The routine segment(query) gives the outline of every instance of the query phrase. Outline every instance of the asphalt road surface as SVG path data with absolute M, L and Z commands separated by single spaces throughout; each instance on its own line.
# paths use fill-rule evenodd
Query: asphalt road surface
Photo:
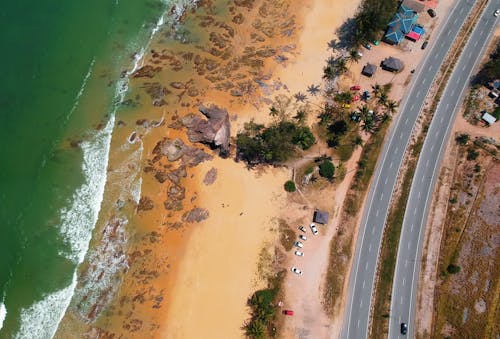
M 426 96 L 437 73 L 448 51 L 472 7 L 474 2 L 470 0 L 458 0 L 452 11 L 442 24 L 437 36 L 431 39 L 428 53 L 422 64 L 417 68 L 410 88 L 401 106 L 401 110 L 384 146 L 379 160 L 368 196 L 357 241 L 353 268 L 351 274 L 349 284 L 348 302 L 341 337 L 359 339 L 366 338 L 368 334 L 370 311 L 378 255 L 384 226 L 394 186 L 411 133 Z
M 472 33 L 463 51 L 443 92 L 427 134 L 417 165 L 409 196 L 403 223 L 399 245 L 392 293 L 389 338 L 397 338 L 414 337 L 414 321 L 416 306 L 417 287 L 425 225 L 433 190 L 439 173 L 440 164 L 455 116 L 462 104 L 464 90 L 469 84 L 469 80 L 474 67 L 482 56 L 496 26 L 497 19 L 493 14 L 496 9 L 500 7 L 500 0 L 494 0 L 489 2 Z M 408 336 L 400 335 L 400 327 L 402 322 L 408 324 Z

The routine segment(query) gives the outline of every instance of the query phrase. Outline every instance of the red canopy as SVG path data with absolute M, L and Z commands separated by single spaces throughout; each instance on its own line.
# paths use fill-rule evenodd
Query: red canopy
M 416 41 L 420 39 L 420 34 L 417 33 L 413 31 L 412 31 L 405 36 L 411 40 Z

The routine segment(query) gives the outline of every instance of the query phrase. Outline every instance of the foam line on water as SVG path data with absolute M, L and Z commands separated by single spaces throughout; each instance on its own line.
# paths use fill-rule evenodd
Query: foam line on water
M 64 239 L 70 246 L 70 252 L 63 254 L 77 264 L 82 262 L 88 249 L 89 244 L 92 235 L 92 231 L 97 219 L 103 197 L 107 174 L 107 167 L 113 127 L 114 127 L 115 117 L 113 114 L 104 128 L 100 131 L 89 141 L 82 142 L 81 147 L 83 151 L 83 160 L 82 169 L 85 176 L 85 183 L 77 189 L 73 195 L 72 200 L 71 208 L 64 208 L 61 212 L 62 225 L 61 226 L 61 233 Z
M 5 319 L 7 314 L 7 310 L 4 303 L 4 301 L 3 299 L 1 303 L 0 301 L 0 330 L 2 329 L 3 325 Z
M 42 300 L 35 303 L 28 308 L 22 309 L 20 313 L 21 317 L 21 323 L 20 328 L 14 339 L 52 338 L 55 335 L 58 325 L 62 318 L 71 300 L 72 295 L 77 283 L 76 274 L 75 270 L 71 284 L 65 288 L 47 295 Z
M 72 116 L 79 104 L 80 99 L 83 94 L 87 84 L 88 80 L 92 74 L 92 72 L 95 62 L 95 57 L 94 57 L 91 62 L 87 72 L 82 82 L 82 84 L 78 93 L 74 101 L 74 103 L 69 113 L 66 117 L 66 121 L 69 121 L 70 117 Z

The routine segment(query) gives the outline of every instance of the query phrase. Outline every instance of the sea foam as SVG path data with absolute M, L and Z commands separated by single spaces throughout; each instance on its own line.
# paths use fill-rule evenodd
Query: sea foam
M 74 272 L 72 282 L 68 287 L 45 296 L 41 301 L 35 303 L 28 308 L 21 310 L 21 323 L 20 328 L 14 339 L 52 338 L 57 330 L 58 325 L 64 315 L 66 309 L 71 301 L 71 297 L 76 286 L 76 271 Z
M 3 302 L 4 301 L 0 302 L 0 329 L 2 329 L 4 320 L 5 320 L 7 313 L 6 307 L 5 306 Z

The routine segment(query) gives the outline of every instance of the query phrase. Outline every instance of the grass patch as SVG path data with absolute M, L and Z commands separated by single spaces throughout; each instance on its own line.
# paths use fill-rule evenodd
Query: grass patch
M 279 226 L 280 238 L 280 242 L 283 247 L 286 251 L 290 251 L 293 247 L 293 244 L 297 236 L 296 232 L 287 224 L 285 220 L 279 218 L 278 222 Z

